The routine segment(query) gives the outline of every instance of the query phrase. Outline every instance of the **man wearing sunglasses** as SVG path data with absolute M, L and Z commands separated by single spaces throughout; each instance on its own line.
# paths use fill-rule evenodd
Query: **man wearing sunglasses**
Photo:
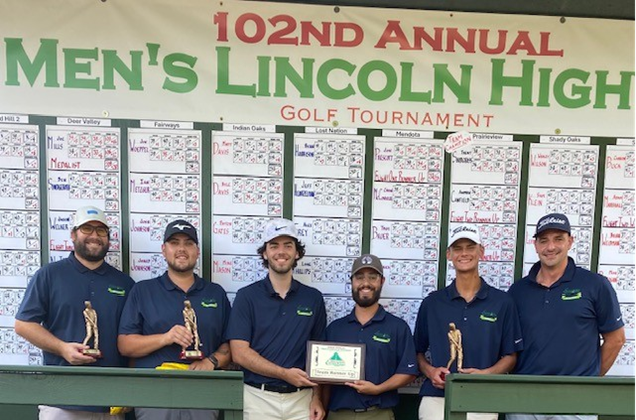
M 107 218 L 102 210 L 92 206 L 84 206 L 76 211 L 70 234 L 74 249 L 67 258 L 46 265 L 36 272 L 28 285 L 23 301 L 16 316 L 15 332 L 43 351 L 44 365 L 66 366 L 71 365 L 81 365 L 119 367 L 127 367 L 127 360 L 117 351 L 117 333 L 120 316 L 129 292 L 135 282 L 131 278 L 104 261 L 109 245 L 110 233 Z M 123 419 L 123 416 L 109 416 L 109 407 L 63 406 L 58 407 L 40 406 L 39 420 L 78 419 Z M 87 333 L 84 313 L 87 301 L 98 314 L 97 321 L 100 337 L 99 344 L 100 356 L 92 356 L 84 353 L 90 346 L 81 343 Z

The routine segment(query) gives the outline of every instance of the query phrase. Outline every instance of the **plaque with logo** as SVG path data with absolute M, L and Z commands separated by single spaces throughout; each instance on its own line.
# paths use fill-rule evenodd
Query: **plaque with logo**
M 307 354 L 306 371 L 309 376 L 309 379 L 317 383 L 326 383 L 335 384 L 348 382 L 365 379 L 364 370 L 366 344 L 356 344 L 329 342 L 309 341 L 307 344 Z

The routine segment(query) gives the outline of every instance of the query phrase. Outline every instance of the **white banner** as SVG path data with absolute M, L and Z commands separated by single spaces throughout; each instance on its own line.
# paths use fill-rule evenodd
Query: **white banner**
M 35 0 L 3 0 L 0 4 L 0 113 L 59 115 L 77 117 L 137 119 L 395 129 L 634 137 L 634 21 L 326 6 L 237 1 L 108 0 L 57 0 L 52 7 Z

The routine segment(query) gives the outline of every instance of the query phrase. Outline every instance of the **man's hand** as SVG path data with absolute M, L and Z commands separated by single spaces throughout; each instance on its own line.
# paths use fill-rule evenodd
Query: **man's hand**
M 214 365 L 208 358 L 203 358 L 205 359 L 195 361 L 190 364 L 188 370 L 206 371 L 210 371 L 215 370 Z
M 314 395 L 311 400 L 309 409 L 310 411 L 310 420 L 320 420 L 324 419 L 325 415 L 326 414 L 321 401 L 318 396 Z
M 170 345 L 174 343 L 184 348 L 188 347 L 192 344 L 193 340 L 193 335 L 189 332 L 185 326 L 181 325 L 174 325 L 168 332 L 164 333 L 164 346 Z
M 381 393 L 379 389 L 378 385 L 368 381 L 362 380 L 357 380 L 352 382 L 346 382 L 345 385 L 355 389 L 358 393 L 362 394 L 371 395 L 377 395 Z
M 292 385 L 298 387 L 315 387 L 319 385 L 309 380 L 306 372 L 298 368 L 290 368 L 286 369 L 282 379 Z
M 471 368 L 463 368 L 458 370 L 459 373 L 468 374 L 488 374 L 489 372 L 485 370 L 481 369 Z
M 438 367 L 430 370 L 427 375 L 428 379 L 431 380 L 432 385 L 436 388 L 441 389 L 445 389 L 445 375 L 452 373 L 445 367 Z
M 90 347 L 79 343 L 72 343 L 63 343 L 60 349 L 60 354 L 69 364 L 74 365 L 80 365 L 93 363 L 97 360 L 94 357 L 85 355 L 81 352 Z

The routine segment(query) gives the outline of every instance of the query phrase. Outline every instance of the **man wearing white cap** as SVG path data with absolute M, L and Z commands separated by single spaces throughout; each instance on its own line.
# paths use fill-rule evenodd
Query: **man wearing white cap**
M 109 245 L 110 232 L 107 220 L 102 210 L 90 205 L 76 210 L 70 235 L 75 249 L 67 258 L 47 265 L 38 270 L 27 287 L 24 299 L 16 316 L 15 332 L 43 350 L 44 364 L 64 366 L 89 364 L 93 366 L 127 367 L 127 360 L 117 351 L 117 332 L 122 310 L 134 281 L 127 275 L 114 268 L 104 261 Z M 123 415 L 115 417 L 109 415 L 109 407 L 66 406 L 62 407 L 40 406 L 39 418 L 43 420 L 76 419 L 123 419 Z M 86 331 L 84 314 L 85 302 L 89 302 L 98 315 L 99 343 L 101 357 L 97 358 L 83 353 L 89 346 L 82 344 Z
M 234 361 L 243 367 L 244 373 L 244 420 L 321 420 L 325 415 L 320 399 L 320 391 L 317 384 L 309 380 L 305 370 L 307 340 L 325 340 L 326 312 L 322 294 L 316 289 L 302 284 L 292 277 L 292 270 L 305 253 L 305 248 L 298 238 L 298 233 L 293 221 L 285 219 L 274 219 L 266 225 L 263 237 L 264 245 L 257 250 L 269 274 L 262 280 L 240 289 L 236 296 L 231 313 L 227 336 L 229 340 Z
M 452 262 L 456 272 L 456 279 L 444 289 L 431 294 L 421 303 L 414 334 L 419 368 L 426 378 L 419 393 L 422 398 L 419 409 L 419 420 L 444 420 L 444 397 L 445 375 L 458 372 L 468 374 L 500 374 L 509 372 L 515 365 L 517 353 L 523 349 L 520 327 L 516 308 L 509 295 L 488 285 L 479 275 L 479 260 L 483 258 L 484 252 L 477 226 L 472 225 L 461 225 L 452 229 L 446 254 L 447 260 Z M 449 324 L 454 324 L 455 330 L 461 332 L 461 343 L 463 351 L 463 366 L 446 368 L 452 358 L 449 340 Z M 470 419 L 498 419 L 497 413 L 468 413 Z M 426 351 L 430 351 L 430 360 L 425 357 Z

